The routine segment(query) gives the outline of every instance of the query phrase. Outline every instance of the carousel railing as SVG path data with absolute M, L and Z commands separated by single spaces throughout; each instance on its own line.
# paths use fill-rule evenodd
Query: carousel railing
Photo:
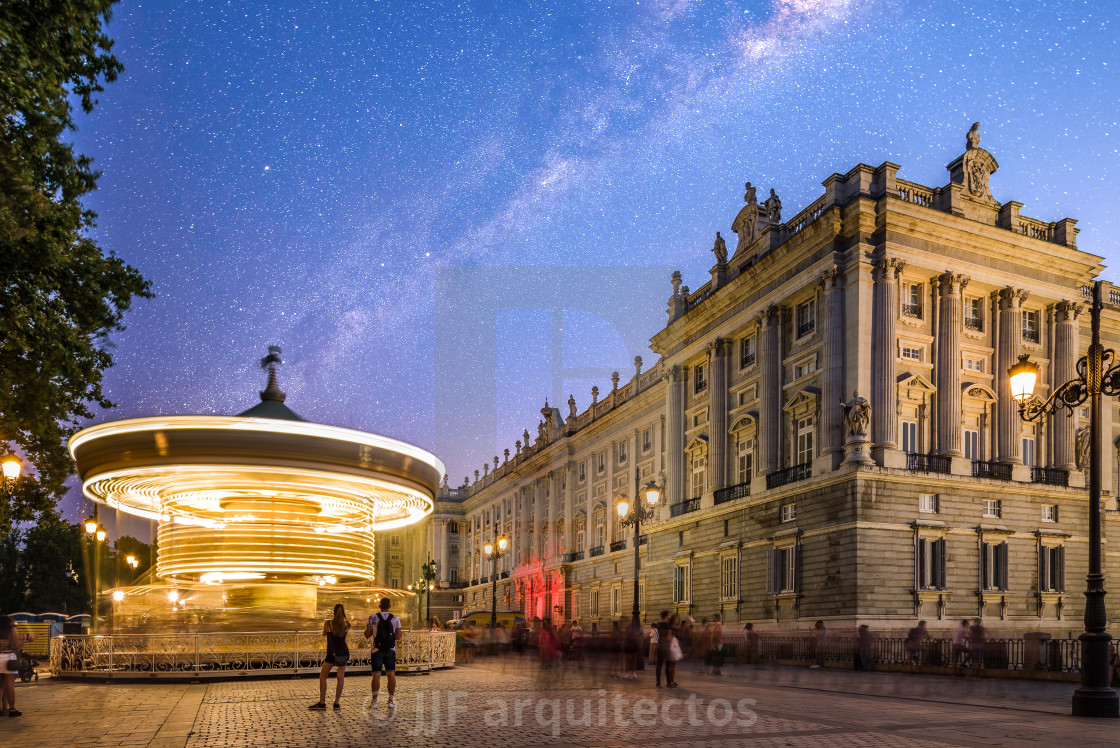
M 316 631 L 276 631 L 272 632 L 218 632 L 163 634 L 65 635 L 51 639 L 50 668 L 54 677 L 107 677 L 172 676 L 213 677 L 311 673 L 319 671 L 325 655 L 325 636 Z M 397 671 L 421 671 L 455 666 L 455 633 L 410 631 L 405 630 L 396 644 Z M 360 631 L 352 630 L 348 637 L 350 653 L 349 672 L 369 672 L 371 640 L 366 640 Z

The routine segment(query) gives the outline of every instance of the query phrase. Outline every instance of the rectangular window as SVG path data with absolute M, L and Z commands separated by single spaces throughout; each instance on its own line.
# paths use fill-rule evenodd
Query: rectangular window
M 901 350 L 901 357 L 904 359 L 919 362 L 923 361 L 923 350 L 919 347 L 903 346 Z
M 585 463 L 581 462 L 579 464 L 579 481 L 581 482 L 585 480 L 586 476 Z M 519 507 L 520 509 L 520 502 Z
M 605 471 L 606 463 L 606 452 L 599 452 L 597 460 L 597 469 L 600 473 Z
M 796 452 L 797 460 L 797 464 L 804 464 L 812 462 L 814 455 L 814 446 L 813 442 L 814 426 L 814 417 L 811 416 L 797 420 L 796 426 L 797 430 L 797 447 Z
M 916 284 L 908 283 L 903 286 L 902 315 L 913 318 L 921 318 L 922 314 L 922 284 Z
M 695 456 L 692 461 L 692 489 L 690 498 L 699 498 L 703 495 L 705 488 L 706 457 L 702 456 Z
M 917 544 L 916 573 L 916 583 L 917 589 L 934 589 L 938 590 L 945 589 L 946 567 L 945 539 L 933 539 L 919 538 Z
M 918 452 L 917 431 L 917 422 L 911 421 L 903 421 L 901 425 L 902 437 L 902 448 L 905 453 L 910 454 L 915 454 Z
M 1040 326 L 1039 322 L 1040 314 L 1038 310 L 1022 310 L 1022 337 L 1023 341 L 1038 344 L 1040 341 Z
M 642 448 L 643 452 L 648 452 L 652 448 L 651 433 L 651 429 L 647 429 L 642 432 Z
M 457 584 L 459 581 L 459 570 L 456 568 L 452 568 L 450 571 L 450 582 L 453 584 Z
M 595 532 L 596 546 L 601 547 L 605 544 L 605 520 L 600 516 L 596 521 Z
M 599 618 L 599 600 L 600 592 L 597 588 L 590 591 L 590 616 L 593 618 Z
M 645 610 L 646 604 L 646 587 L 645 580 L 639 580 L 638 590 L 639 592 L 639 610 Z
M 1008 590 L 1008 546 L 1006 542 L 996 544 L 984 542 L 981 548 L 981 577 L 984 590 Z
M 1022 440 L 1022 459 L 1025 466 L 1032 468 L 1036 466 L 1035 455 L 1035 451 L 1036 443 L 1034 437 L 1024 437 Z
M 401 539 L 399 535 L 392 535 L 390 538 L 390 548 L 400 548 L 401 544 Z
M 983 499 L 982 516 L 986 518 L 1001 518 L 1001 502 L 997 499 Z
M 768 554 L 768 592 L 775 595 L 797 591 L 797 582 L 799 546 L 787 546 L 787 547 L 771 549 Z
M 1039 546 L 1039 592 L 1064 592 L 1064 546 Z
M 393 589 L 400 589 L 402 585 L 401 584 L 401 580 L 399 576 L 390 577 L 390 582 L 389 587 Z
M 459 534 L 459 526 L 458 522 L 453 521 L 448 523 L 448 530 L 450 534 Z
M 978 431 L 974 430 L 966 429 L 963 433 L 964 456 L 970 460 L 980 460 L 979 453 Z
M 690 593 L 689 584 L 689 566 L 678 565 L 674 567 L 674 602 L 679 603 L 688 602 Z
M 816 370 L 816 358 L 814 357 L 800 363 L 795 366 L 794 378 L 799 379 L 815 372 Z
M 965 370 L 979 373 L 983 373 L 984 369 L 983 363 L 984 363 L 982 359 L 966 358 L 964 361 L 964 366 Z
M 618 462 L 621 464 L 626 462 L 627 456 L 627 447 L 625 443 L 620 443 L 618 447 Z
M 611 616 L 617 616 L 621 615 L 621 589 L 617 588 L 612 588 L 611 593 Z
M 966 329 L 977 331 L 983 331 L 983 300 L 977 296 L 970 298 L 966 298 L 964 306 L 964 325 Z
M 755 350 L 755 336 L 744 337 L 740 341 L 740 369 L 747 368 L 754 365 L 756 357 Z
M 751 482 L 753 475 L 753 455 L 754 449 L 753 438 L 746 438 L 740 437 L 737 444 L 737 482 L 741 484 Z
M 939 502 L 937 494 L 919 494 L 919 512 L 924 513 L 930 513 L 934 514 L 939 513 Z
M 700 364 L 695 367 L 695 393 L 698 394 L 706 390 L 707 386 L 706 371 L 706 365 Z
M 1041 521 L 1051 523 L 1056 523 L 1058 520 L 1058 505 L 1043 505 L 1041 508 Z
M 738 560 L 737 556 L 726 556 L 721 559 L 721 600 L 738 600 Z
M 789 503 L 780 506 L 779 513 L 779 523 L 787 523 L 796 519 L 796 503 Z
M 797 305 L 797 337 L 800 338 L 813 332 L 815 328 L 815 298 Z

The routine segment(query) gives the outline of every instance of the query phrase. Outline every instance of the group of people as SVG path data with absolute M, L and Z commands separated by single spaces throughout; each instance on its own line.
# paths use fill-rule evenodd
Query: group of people
M 378 706 L 382 671 L 386 673 L 388 696 L 388 709 L 395 709 L 396 673 L 396 655 L 395 646 L 402 634 L 400 620 L 390 612 L 391 602 L 387 597 L 381 599 L 378 612 L 368 617 L 364 633 L 366 640 L 373 638 L 370 659 L 372 674 L 372 698 L 371 709 L 376 710 Z M 326 652 L 319 677 L 320 696 L 318 701 L 310 706 L 311 710 L 326 711 L 326 701 L 327 679 L 332 668 L 336 670 L 336 686 L 333 710 L 340 710 L 340 700 L 344 683 L 345 670 L 350 658 L 347 638 L 351 625 L 342 603 L 334 605 L 332 617 L 324 622 L 322 634 L 326 637 Z

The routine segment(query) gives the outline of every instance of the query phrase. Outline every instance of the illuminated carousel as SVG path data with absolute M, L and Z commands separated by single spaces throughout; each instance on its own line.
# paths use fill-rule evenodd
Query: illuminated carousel
M 236 416 L 173 416 L 123 420 L 90 427 L 77 433 L 68 443 L 86 497 L 97 503 L 158 522 L 157 563 L 137 584 L 112 591 L 112 632 L 290 630 L 307 628 L 310 620 L 326 618 L 335 603 L 343 602 L 352 619 L 364 619 L 383 595 L 394 598 L 393 610 L 407 619 L 406 594 L 376 586 L 377 533 L 417 524 L 432 512 L 444 465 L 430 453 L 408 444 L 374 434 L 308 422 L 288 408 L 278 382 L 279 348 L 272 347 L 262 363 L 269 378 L 258 405 Z

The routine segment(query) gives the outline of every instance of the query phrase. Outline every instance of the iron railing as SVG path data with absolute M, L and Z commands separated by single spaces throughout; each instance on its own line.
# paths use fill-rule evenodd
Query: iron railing
M 902 306 L 902 315 L 913 318 L 921 318 L 922 314 L 922 308 L 920 304 L 914 304 L 904 303 Z
M 1069 471 L 1053 468 L 1031 467 L 1031 479 L 1032 483 L 1067 487 L 1069 480 Z
M 745 482 L 733 486 L 720 489 L 714 492 L 714 503 L 718 505 L 749 496 L 751 487 L 750 482 Z
M 907 469 L 916 472 L 938 473 L 949 474 L 951 471 L 951 458 L 946 456 L 925 454 L 907 453 Z
M 688 513 L 694 512 L 700 510 L 700 498 L 692 498 L 670 505 L 670 517 L 676 517 Z
M 799 323 L 797 327 L 797 338 L 800 338 L 814 331 L 815 327 L 815 319 L 810 321 Z
M 595 547 L 590 548 L 588 552 L 589 557 L 596 557 L 604 554 L 604 546 L 600 545 Z
M 964 320 L 964 325 L 965 329 L 982 332 L 983 328 L 982 319 L 973 317 L 966 317 Z
M 618 540 L 610 542 L 610 550 L 612 553 L 618 551 L 625 550 L 627 543 L 625 539 Z
M 325 638 L 321 631 L 276 631 L 272 632 L 226 632 L 159 634 L 63 635 L 51 639 L 50 668 L 54 677 L 136 677 L 141 674 L 149 677 L 214 678 L 259 675 L 314 673 L 319 671 L 325 656 Z M 396 644 L 397 670 L 426 670 L 455 666 L 455 633 L 404 631 Z M 351 672 L 370 670 L 370 640 L 365 639 L 360 629 L 352 629 L 347 638 L 351 655 L 347 670 Z
M 779 487 L 795 482 L 807 479 L 811 476 L 811 463 L 806 462 L 770 474 L 766 476 L 767 488 L 771 489 Z
M 575 551 L 567 554 L 567 560 L 569 563 L 577 561 L 583 560 L 585 556 L 584 551 Z
M 1012 480 L 1012 467 L 1010 464 L 986 461 L 972 460 L 972 476 L 979 478 L 987 478 L 1008 481 Z

